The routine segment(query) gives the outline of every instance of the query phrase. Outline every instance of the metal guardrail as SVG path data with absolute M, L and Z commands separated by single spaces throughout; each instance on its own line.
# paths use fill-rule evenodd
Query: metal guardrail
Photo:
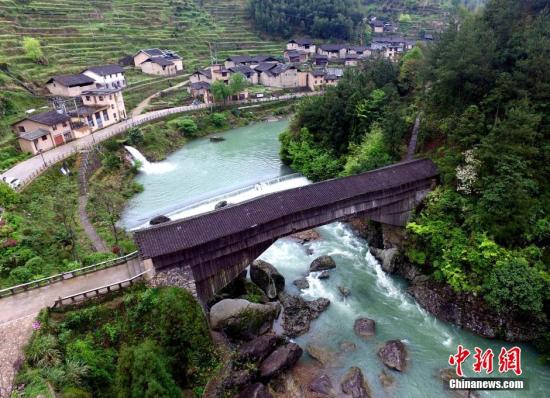
M 50 284 L 69 279 L 82 275 L 93 272 L 105 269 L 125 263 L 127 261 L 138 257 L 138 252 L 136 251 L 127 255 L 76 269 L 71 271 L 65 272 L 48 277 L 36 280 L 22 284 L 6 288 L 0 290 L 0 298 L 9 296 L 45 286 Z
M 51 308 L 59 308 L 65 305 L 77 304 L 78 303 L 91 298 L 97 297 L 103 294 L 107 294 L 116 291 L 122 290 L 123 288 L 132 286 L 135 280 L 140 279 L 145 274 L 152 270 L 147 270 L 130 278 L 117 282 L 107 285 L 85 291 L 81 292 L 68 296 L 63 297 L 59 297 Z M 66 304 L 65 301 L 70 301 Z

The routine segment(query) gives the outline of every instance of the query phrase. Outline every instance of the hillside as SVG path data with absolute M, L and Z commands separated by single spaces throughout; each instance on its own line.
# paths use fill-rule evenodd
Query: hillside
M 146 0 L 93 0 L 84 2 L 77 0 L 0 0 L 0 107 L 0 170 L 10 166 L 14 155 L 14 137 L 9 128 L 10 123 L 24 116 L 24 110 L 48 105 L 44 98 L 33 96 L 24 86 L 42 95 L 42 87 L 49 77 L 56 74 L 77 73 L 87 66 L 105 63 L 114 63 L 124 56 L 132 54 L 142 48 L 157 47 L 174 49 L 183 57 L 185 70 L 190 71 L 199 66 L 210 62 L 210 45 L 220 60 L 230 54 L 247 53 L 281 53 L 282 43 L 264 40 L 253 33 L 246 20 L 246 0 L 231 0 L 220 2 L 213 0 L 160 0 L 153 3 Z M 167 87 L 173 82 L 182 81 L 184 77 L 169 80 L 129 70 L 127 77 L 129 85 L 125 97 L 129 109 L 151 94 Z M 38 39 L 47 62 L 43 64 L 32 61 L 23 50 L 23 37 L 30 37 Z

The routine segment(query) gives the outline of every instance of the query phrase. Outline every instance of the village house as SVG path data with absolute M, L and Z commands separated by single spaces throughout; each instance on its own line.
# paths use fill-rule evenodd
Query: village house
M 277 58 L 267 55 L 256 55 L 252 56 L 248 55 L 238 55 L 236 56 L 232 56 L 227 58 L 224 62 L 224 66 L 229 69 L 229 68 L 237 66 L 242 65 L 253 67 L 263 62 L 278 62 Z
M 170 60 L 162 57 L 153 57 L 147 59 L 139 65 L 143 73 L 161 76 L 176 76 L 178 72 L 176 65 Z
M 209 68 L 195 71 L 189 78 L 190 83 L 203 82 L 211 83 L 212 81 L 212 74 Z
M 338 79 L 336 75 L 329 74 L 324 70 L 320 69 L 316 69 L 307 73 L 307 87 L 312 91 L 316 91 L 324 89 L 327 86 L 332 86 L 337 84 Z
M 373 39 L 371 43 L 371 51 L 379 52 L 385 57 L 390 59 L 394 61 L 398 59 L 400 55 L 413 48 L 415 44 L 415 41 L 408 40 L 401 37 L 395 36 L 386 36 L 384 37 L 378 37 Z
M 324 44 L 319 46 L 317 51 L 319 55 L 326 55 L 330 61 L 330 59 L 344 59 L 346 55 L 347 51 L 347 45 L 341 44 Z
M 284 53 L 284 57 L 286 62 L 293 63 L 302 63 L 306 62 L 309 58 L 309 53 L 301 50 L 286 50 Z
M 121 90 L 117 89 L 97 89 L 83 92 L 81 97 L 83 105 L 91 110 L 91 108 L 96 108 L 95 112 L 86 114 L 86 121 L 92 132 L 109 126 L 120 121 L 127 118 L 124 101 Z
M 123 68 L 118 65 L 113 64 L 109 65 L 97 66 L 88 68 L 80 73 L 87 76 L 94 80 L 97 88 L 117 89 L 126 87 L 126 82 L 124 74 L 125 72 Z
M 347 55 L 357 55 L 358 58 L 364 58 L 370 56 L 371 54 L 370 48 L 365 46 L 350 46 L 347 51 Z
M 223 64 L 216 64 L 209 67 L 210 72 L 212 77 L 211 80 L 212 83 L 219 80 L 223 81 L 225 84 L 229 84 L 230 72 Z
M 316 46 L 311 40 L 302 38 L 298 38 L 296 39 L 292 39 L 287 42 L 286 49 L 289 51 L 301 51 L 305 52 L 309 54 L 315 54 L 316 52 Z
M 95 86 L 95 81 L 88 76 L 80 74 L 78 75 L 63 75 L 55 76 L 49 79 L 46 84 L 46 87 L 51 94 L 59 96 L 70 97 L 76 97 L 80 95 L 82 91 L 93 89 Z
M 246 65 L 239 65 L 232 67 L 228 68 L 230 74 L 239 73 L 241 73 L 247 80 L 250 84 L 254 85 L 258 84 L 258 75 L 255 70 Z
M 358 65 L 359 58 L 358 57 L 356 54 L 347 54 L 345 60 L 345 66 L 347 66 L 354 67 Z
M 54 147 L 61 145 L 73 139 L 69 116 L 61 112 L 55 111 L 49 111 L 29 116 L 13 124 L 12 128 L 18 137 L 18 141 L 22 151 L 34 154 L 37 154 L 42 151 L 46 151 Z
M 300 83 L 299 74 L 300 73 L 297 68 L 291 65 L 283 64 L 276 64 L 275 66 L 261 71 L 259 76 L 260 76 L 259 83 L 267 87 L 288 88 L 298 88 Z
M 326 55 L 315 54 L 314 57 L 314 64 L 317 66 L 324 66 L 328 64 L 328 56 Z
M 195 82 L 191 83 L 188 87 L 188 91 L 194 99 L 198 99 L 207 104 L 213 102 L 213 98 L 210 92 L 210 84 L 204 81 Z
M 373 32 L 376 33 L 383 33 L 384 31 L 384 22 L 380 20 L 375 19 L 370 22 L 370 27 L 371 27 Z
M 153 70 L 157 73 L 157 67 L 152 67 L 148 64 L 143 64 L 148 60 L 154 58 L 161 58 L 169 62 L 174 65 L 177 72 L 183 71 L 183 62 L 181 57 L 176 52 L 166 49 L 153 48 L 149 49 L 143 49 L 139 51 L 135 54 L 133 58 L 135 66 L 141 69 L 143 73 L 154 74 L 158 74 L 149 72 Z

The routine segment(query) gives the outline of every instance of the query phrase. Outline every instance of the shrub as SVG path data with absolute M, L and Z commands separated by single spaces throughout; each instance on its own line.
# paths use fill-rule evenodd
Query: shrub
M 120 168 L 122 163 L 121 162 L 120 158 L 116 155 L 111 153 L 108 153 L 102 161 L 102 165 L 109 171 L 114 170 Z
M 144 397 L 149 398 L 180 398 L 182 393 L 176 384 L 170 373 L 168 361 L 166 357 L 156 343 L 149 340 L 147 340 L 135 347 L 124 347 L 121 351 L 118 361 L 116 375 L 116 388 L 117 396 L 121 398 L 140 398 Z
M 19 195 L 13 190 L 5 183 L 4 182 L 0 182 L 0 202 L 2 206 L 9 207 L 16 205 L 19 201 Z
M 82 261 L 84 266 L 86 266 L 95 264 L 117 257 L 110 253 L 99 252 L 95 252 L 90 254 L 85 257 L 84 257 Z
M 37 367 L 44 368 L 59 365 L 61 358 L 61 354 L 56 337 L 50 334 L 44 334 L 36 333 L 31 342 L 27 347 L 25 351 L 26 358 L 31 365 Z
M 545 293 L 547 288 L 538 272 L 529 266 L 528 262 L 523 258 L 517 258 L 513 257 L 508 259 L 498 261 L 489 276 L 484 286 L 486 291 L 485 298 L 491 305 L 501 311 L 517 310 L 531 312 L 538 314 L 542 312 Z
M 75 387 L 68 387 L 63 390 L 61 394 L 61 398 L 92 398 L 92 394 L 88 392 L 85 390 Z
M 131 127 L 128 131 L 126 142 L 130 145 L 132 146 L 136 146 L 142 144 L 144 141 L 144 137 L 143 133 L 140 128 L 136 127 Z
M 193 119 L 189 118 L 183 118 L 178 120 L 178 130 L 182 135 L 187 136 L 194 136 L 198 130 L 198 129 L 197 125 Z
M 219 128 L 224 126 L 227 121 L 227 118 L 225 114 L 223 113 L 215 113 L 210 116 L 210 121 L 212 124 L 214 126 Z
M 44 62 L 45 60 L 43 52 L 39 40 L 31 37 L 23 37 L 23 47 L 25 51 L 26 56 L 36 63 Z

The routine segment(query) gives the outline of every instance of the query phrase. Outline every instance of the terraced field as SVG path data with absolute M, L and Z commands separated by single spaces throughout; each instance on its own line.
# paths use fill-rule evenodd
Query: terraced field
M 40 86 L 51 74 L 77 72 L 89 65 L 116 61 L 126 55 L 133 54 L 140 48 L 153 47 L 172 48 L 182 55 L 186 69 L 190 70 L 210 60 L 209 43 L 213 43 L 219 57 L 237 53 L 281 52 L 281 43 L 267 42 L 252 33 L 246 21 L 245 0 L 230 0 L 226 1 L 158 0 L 154 2 L 146 0 L 0 0 L 0 60 L 28 80 Z M 49 64 L 39 65 L 28 59 L 22 47 L 22 36 L 34 37 L 40 40 Z M 150 83 L 160 78 L 134 74 L 129 83 L 139 84 Z

